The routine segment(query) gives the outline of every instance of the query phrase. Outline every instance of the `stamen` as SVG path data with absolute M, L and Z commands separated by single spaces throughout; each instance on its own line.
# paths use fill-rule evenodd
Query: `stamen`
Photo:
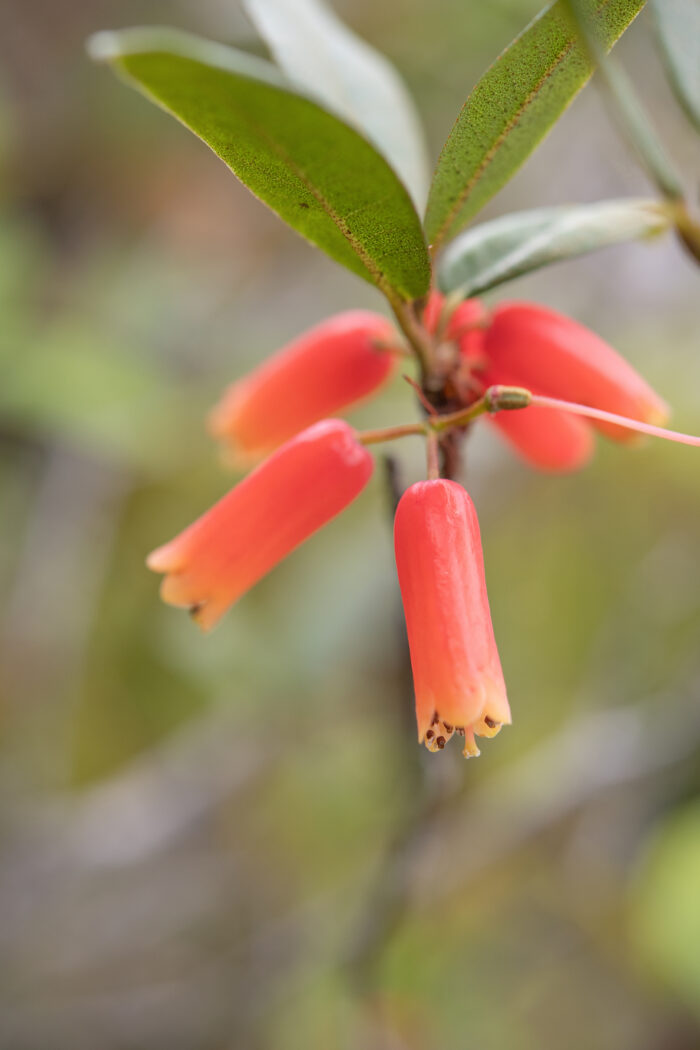
M 473 731 L 479 736 L 491 738 L 497 735 L 500 731 L 502 724 L 488 716 L 483 716 L 479 722 L 475 723 L 472 727 Z
M 431 727 L 426 732 L 424 738 L 425 747 L 432 753 L 444 750 L 446 745 L 453 735 L 461 736 L 464 740 L 463 754 L 466 758 L 479 756 L 480 751 L 475 739 L 476 735 L 488 738 L 496 736 L 502 728 L 502 724 L 489 716 L 483 716 L 480 721 L 468 727 L 454 726 L 444 721 L 435 713 L 432 720 Z
M 442 722 L 437 713 L 433 717 L 431 728 L 425 734 L 424 742 L 427 749 L 433 753 L 443 750 L 446 744 L 455 732 L 454 727 Z

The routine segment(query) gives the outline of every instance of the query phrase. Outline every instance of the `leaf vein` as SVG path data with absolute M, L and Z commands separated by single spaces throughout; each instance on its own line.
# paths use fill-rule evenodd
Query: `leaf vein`
M 539 93 L 542 87 L 556 70 L 572 49 L 575 43 L 572 39 L 554 59 L 505 125 L 503 129 L 484 156 L 472 175 L 456 198 L 437 233 L 434 242 L 436 246 L 440 244 L 446 232 L 475 186 L 479 182 L 499 151 L 503 143 L 521 120 L 524 114 Z
M 383 272 L 379 269 L 353 233 L 346 221 L 340 216 L 306 172 L 293 160 L 284 147 L 271 137 L 266 130 L 258 125 L 255 125 L 257 133 L 268 142 L 270 147 L 287 165 L 322 208 L 348 242 L 369 273 L 375 280 L 380 289 L 385 290 L 386 284 Z
M 539 80 L 522 101 L 482 159 L 472 175 L 456 198 L 437 232 L 431 249 L 435 249 L 439 246 L 452 223 L 474 188 L 479 182 L 499 151 L 503 143 L 518 124 L 547 81 L 555 72 L 577 43 L 575 35 L 566 45 L 545 70 Z M 596 19 L 613 0 L 602 0 L 595 12 Z

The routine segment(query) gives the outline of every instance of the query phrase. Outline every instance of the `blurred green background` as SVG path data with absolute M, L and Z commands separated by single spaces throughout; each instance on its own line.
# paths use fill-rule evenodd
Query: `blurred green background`
M 381 469 L 362 498 L 244 598 L 210 637 L 158 600 L 156 578 L 143 567 L 146 553 L 182 528 L 232 484 L 204 432 L 203 417 L 223 385 L 305 328 L 339 308 L 384 308 L 373 290 L 306 245 L 254 200 L 194 137 L 86 59 L 82 41 L 96 29 L 164 22 L 263 51 L 235 0 L 4 0 L 0 13 L 0 674 L 0 1045 L 3 1050 L 327 1050 L 332 1047 L 426 1050 L 695 1050 L 700 1044 L 700 478 L 696 451 L 657 442 L 629 450 L 603 445 L 585 473 L 567 478 L 540 477 L 518 464 L 490 432 L 478 429 L 469 445 L 465 480 L 480 513 L 493 616 L 515 722 L 467 765 L 455 750 L 420 757 L 429 779 L 453 801 L 430 821 L 402 868 L 409 895 L 407 914 L 379 953 L 372 995 L 357 997 L 341 966 L 394 831 L 413 807 L 410 768 L 418 753 L 403 731 L 414 715 L 405 673 L 387 499 Z M 698 273 L 671 238 L 615 249 L 520 280 L 504 291 L 569 311 L 625 352 L 671 403 L 677 428 L 699 432 Z M 537 0 L 358 0 L 335 5 L 353 27 L 394 59 L 415 93 L 435 157 L 472 83 L 538 8 Z M 650 192 L 592 85 L 488 211 Z M 688 177 L 698 179 L 700 148 L 664 83 L 645 12 L 618 49 Z M 411 394 L 399 378 L 386 394 L 351 417 L 373 426 L 414 417 Z M 410 441 L 398 454 L 405 483 L 422 475 L 421 448 Z

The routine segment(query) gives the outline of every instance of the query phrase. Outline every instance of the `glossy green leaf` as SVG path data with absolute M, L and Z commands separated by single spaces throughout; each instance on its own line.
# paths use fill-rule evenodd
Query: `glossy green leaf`
M 229 167 L 249 189 L 306 238 L 326 251 L 330 256 L 390 295 L 410 299 L 422 296 L 429 286 L 430 264 L 419 219 L 406 190 L 390 166 L 360 134 L 306 96 L 287 86 L 274 66 L 247 54 L 174 30 L 144 28 L 97 34 L 89 43 L 91 56 L 109 62 L 126 80 L 196 133 Z
M 700 0 L 652 0 L 652 10 L 662 53 L 673 90 L 692 123 L 700 130 Z
M 422 208 L 426 199 L 430 175 L 422 127 L 410 95 L 394 67 L 386 58 L 354 34 L 319 0 L 243 0 L 244 6 L 281 67 L 291 80 L 365 134 L 386 157 L 409 189 L 415 202 Z
M 435 248 L 463 227 L 514 174 L 588 80 L 593 70 L 587 49 L 582 44 L 565 2 L 558 0 L 542 12 L 500 56 L 478 83 L 464 105 L 442 151 L 430 191 L 426 221 L 428 239 Z M 581 7 L 590 18 L 602 45 L 608 50 L 643 7 L 645 0 L 583 0 Z
M 507 281 L 550 264 L 579 256 L 609 245 L 650 236 L 669 228 L 671 219 L 664 204 L 647 199 L 627 199 L 572 206 L 561 206 L 517 212 L 471 228 L 461 234 L 446 248 L 438 266 L 438 282 L 442 292 L 451 293 L 459 290 L 466 299 Z

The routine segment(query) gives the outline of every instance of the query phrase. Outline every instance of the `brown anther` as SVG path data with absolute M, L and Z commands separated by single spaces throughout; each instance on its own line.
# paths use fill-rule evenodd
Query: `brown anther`
M 489 728 L 494 729 L 501 724 L 487 716 L 485 716 L 484 721 Z
M 439 736 L 436 741 L 437 746 L 440 750 L 444 749 L 446 742 L 446 738 L 443 736 Z
M 445 722 L 443 722 L 443 724 L 444 728 L 447 733 L 451 733 L 454 731 L 454 727 L 451 725 Z
M 465 728 L 463 727 L 457 727 L 456 731 L 459 736 L 464 737 L 465 735 Z
M 439 719 L 438 718 L 437 711 L 433 716 L 431 725 L 436 725 Z
M 431 741 L 434 737 L 434 733 L 431 729 L 426 732 L 426 740 Z
M 205 603 L 201 602 L 199 603 L 195 603 L 188 607 L 188 614 L 194 618 L 200 612 Z

